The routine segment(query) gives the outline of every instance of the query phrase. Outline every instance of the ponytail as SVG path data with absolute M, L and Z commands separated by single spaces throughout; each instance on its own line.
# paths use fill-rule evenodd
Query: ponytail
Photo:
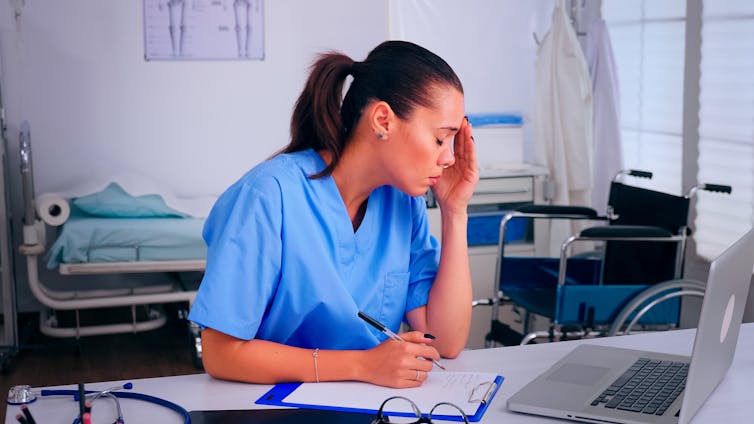
M 311 177 L 315 178 L 331 174 L 340 157 L 344 147 L 346 135 L 341 115 L 341 97 L 346 77 L 350 74 L 354 62 L 348 56 L 335 52 L 320 55 L 311 68 L 311 72 L 304 89 L 296 102 L 291 121 L 291 142 L 281 153 L 290 153 L 311 148 L 318 151 L 324 150 L 332 153 L 332 161 L 324 170 Z

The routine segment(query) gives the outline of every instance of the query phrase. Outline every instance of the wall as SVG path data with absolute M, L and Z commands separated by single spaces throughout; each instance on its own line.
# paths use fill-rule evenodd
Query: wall
M 553 1 L 487 0 L 476 0 L 464 2 L 453 0 L 434 0 L 412 1 L 392 0 L 390 14 L 390 33 L 393 38 L 410 40 L 419 43 L 440 55 L 455 69 L 464 85 L 467 113 L 508 112 L 521 113 L 524 118 L 525 160 L 534 162 L 533 147 L 533 128 L 531 120 L 534 114 L 534 72 L 537 50 L 534 32 L 540 41 L 549 29 Z
M 34 160 L 36 192 L 59 191 L 116 173 L 137 173 L 158 181 L 177 195 L 218 194 L 245 171 L 287 143 L 290 112 L 307 76 L 307 69 L 316 53 L 334 48 L 359 59 L 388 36 L 388 7 L 386 1 L 325 0 L 317 2 L 281 0 L 265 1 L 265 61 L 204 61 L 176 62 L 144 61 L 142 22 L 142 1 L 67 0 L 63 1 L 26 1 L 16 20 L 12 6 L 25 2 L 0 1 L 0 79 L 8 122 L 9 170 L 16 240 L 20 240 L 21 195 L 18 162 L 18 132 L 21 121 L 30 121 Z M 19 310 L 37 307 L 25 284 L 24 261 L 16 260 Z M 54 278 L 49 272 L 41 278 Z
M 18 166 L 18 133 L 21 122 L 27 119 L 31 124 L 36 193 L 64 191 L 119 173 L 136 173 L 157 181 L 178 196 L 216 195 L 248 169 L 288 143 L 289 116 L 315 53 L 332 49 L 339 50 L 360 61 L 372 47 L 389 37 L 419 42 L 447 59 L 464 81 L 468 112 L 521 111 L 527 116 L 533 101 L 533 64 L 536 52 L 532 31 L 542 37 L 548 28 L 551 2 L 521 2 L 517 0 L 477 0 L 462 3 L 450 0 L 420 1 L 324 0 L 317 2 L 286 0 L 265 1 L 265 59 L 261 61 L 200 61 L 180 62 L 144 61 L 142 1 L 68 0 L 64 2 L 7 0 L 0 3 L 0 82 L 8 121 L 9 167 L 15 246 L 20 238 L 21 199 Z M 25 262 L 16 257 L 16 272 L 20 310 L 39 308 L 26 286 Z M 56 286 L 72 283 L 42 269 L 42 280 Z M 98 279 L 75 277 L 76 285 L 101 284 Z
M 314 53 L 333 48 L 361 58 L 370 48 L 387 37 L 387 7 L 386 2 L 335 0 L 314 3 L 281 0 L 265 2 L 265 32 L 266 56 L 264 61 L 236 61 L 146 62 L 143 58 L 142 1 L 108 2 L 93 0 L 76 0 L 63 2 L 27 2 L 17 23 L 5 11 L 2 23 L 4 75 L 11 137 L 15 138 L 20 120 L 31 121 L 37 192 L 63 190 L 95 175 L 110 175 L 114 169 L 135 171 L 157 179 L 181 195 L 217 193 L 239 176 L 242 171 L 265 158 L 287 142 L 290 111 L 303 83 Z

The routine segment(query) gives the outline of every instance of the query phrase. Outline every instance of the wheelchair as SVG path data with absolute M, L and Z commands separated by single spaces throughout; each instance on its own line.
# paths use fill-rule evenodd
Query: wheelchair
M 475 300 L 472 306 L 491 305 L 490 331 L 485 335 L 485 346 L 525 344 L 539 340 L 556 341 L 578 338 L 625 334 L 638 327 L 645 331 L 665 330 L 676 327 L 680 316 L 681 296 L 704 296 L 704 283 L 682 278 L 687 238 L 691 233 L 687 224 L 690 201 L 698 190 L 730 194 L 732 187 L 718 184 L 702 184 L 692 187 L 683 197 L 629 185 L 623 182 L 625 177 L 652 178 L 651 171 L 627 170 L 617 173 L 611 184 L 606 216 L 601 216 L 593 209 L 581 206 L 525 205 L 505 214 L 500 222 L 497 257 L 493 293 L 498 293 L 496 298 Z M 522 220 L 573 220 L 605 223 L 586 228 L 565 240 L 561 245 L 559 258 L 505 256 L 506 228 L 510 222 Z M 511 305 L 522 323 L 523 332 L 519 332 L 497 318 L 503 305 Z M 531 331 L 531 316 L 540 316 L 549 319 L 548 330 Z M 572 255 L 573 246 L 586 241 L 597 249 Z

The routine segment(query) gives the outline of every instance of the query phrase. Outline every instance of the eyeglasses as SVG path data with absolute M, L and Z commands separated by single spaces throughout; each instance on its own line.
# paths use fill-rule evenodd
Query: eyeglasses
M 416 424 L 423 423 L 432 424 L 433 413 L 437 419 L 448 419 L 448 416 L 459 417 L 467 424 L 469 423 L 468 418 L 461 408 L 450 402 L 440 402 L 433 406 L 425 418 L 416 404 L 408 398 L 401 396 L 395 396 L 387 399 L 380 406 L 377 417 L 372 422 L 372 424 Z M 383 414 L 383 411 L 389 403 L 387 410 L 404 411 L 410 407 L 411 412 L 400 412 L 394 413 L 392 411 L 390 416 Z

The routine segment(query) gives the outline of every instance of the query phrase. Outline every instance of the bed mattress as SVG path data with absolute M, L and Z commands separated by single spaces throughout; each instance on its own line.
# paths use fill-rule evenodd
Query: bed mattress
M 204 218 L 110 218 L 72 215 L 63 226 L 56 240 L 51 247 L 47 259 L 47 267 L 53 269 L 61 264 L 80 263 L 127 262 L 148 261 L 167 261 L 205 259 L 207 248 L 202 236 Z

